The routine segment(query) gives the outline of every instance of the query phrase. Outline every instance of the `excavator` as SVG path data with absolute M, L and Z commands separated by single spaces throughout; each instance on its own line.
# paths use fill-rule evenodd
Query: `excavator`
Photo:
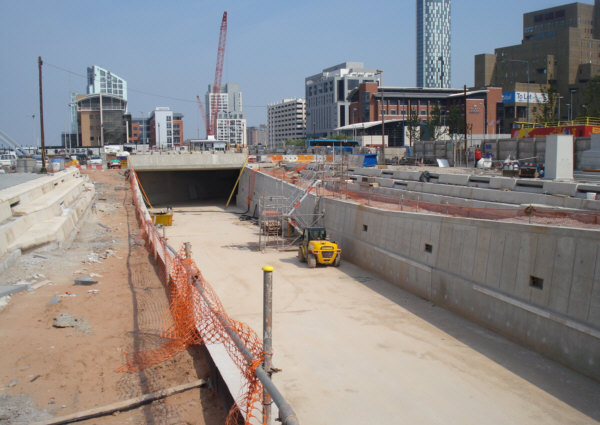
M 325 227 L 306 227 L 303 232 L 301 244 L 298 249 L 298 257 L 301 262 L 307 262 L 309 268 L 315 268 L 317 264 L 324 265 L 332 265 L 339 268 L 341 261 L 341 250 L 336 242 L 330 241 Z

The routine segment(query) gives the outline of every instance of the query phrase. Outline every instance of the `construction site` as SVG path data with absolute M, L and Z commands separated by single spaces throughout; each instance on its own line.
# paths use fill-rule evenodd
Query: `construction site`
M 284 423 L 507 423 L 538 423 L 575 424 L 600 422 L 600 354 L 599 203 L 600 186 L 592 182 L 506 177 L 496 170 L 404 166 L 362 167 L 360 158 L 351 155 L 283 157 L 247 165 L 244 154 L 132 155 L 128 170 L 66 170 L 1 190 L 3 296 L 3 383 L 0 423 L 269 423 L 278 418 Z

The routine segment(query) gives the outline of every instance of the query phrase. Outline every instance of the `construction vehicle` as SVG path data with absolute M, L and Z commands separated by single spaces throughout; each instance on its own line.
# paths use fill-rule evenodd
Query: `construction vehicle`
M 317 264 L 326 265 L 332 265 L 339 268 L 341 261 L 341 250 L 336 242 L 329 241 L 325 227 L 308 227 L 304 229 L 301 245 L 298 250 L 298 257 L 301 262 L 306 262 L 310 268 L 315 268 Z

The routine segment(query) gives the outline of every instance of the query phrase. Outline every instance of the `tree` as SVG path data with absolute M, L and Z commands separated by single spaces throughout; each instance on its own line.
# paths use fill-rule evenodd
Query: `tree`
M 421 123 L 416 111 L 411 111 L 409 118 L 406 121 L 406 127 L 408 127 L 408 131 L 409 139 L 410 146 L 413 146 L 416 141 L 418 141 L 420 134 L 420 125 Z
M 586 116 L 591 117 L 596 117 L 600 118 L 600 75 L 595 76 L 595 77 L 588 81 L 583 91 L 583 99 L 585 103 L 581 106 L 585 112 Z
M 445 134 L 445 130 L 442 126 L 442 114 L 441 110 L 437 104 L 432 109 L 430 114 L 425 124 L 422 129 L 424 134 L 421 137 L 422 140 L 426 140 L 425 137 L 432 140 L 437 140 Z
M 542 86 L 541 91 L 543 99 L 543 103 L 541 103 L 536 116 L 536 122 L 540 122 L 545 123 L 550 122 L 555 120 L 555 115 L 557 106 L 558 96 L 558 92 L 554 84 L 550 84 L 550 85 L 546 87 Z
M 294 139 L 288 138 L 287 140 L 286 138 L 285 145 L 288 146 L 300 146 L 302 147 L 306 146 L 306 140 L 304 139 Z
M 464 113 L 462 105 L 455 104 L 450 106 L 448 114 L 447 122 L 448 130 L 450 134 L 454 135 L 458 134 L 463 135 L 465 131 L 465 122 Z

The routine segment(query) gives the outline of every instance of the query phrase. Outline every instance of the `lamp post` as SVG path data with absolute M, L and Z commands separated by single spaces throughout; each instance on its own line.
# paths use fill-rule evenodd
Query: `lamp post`
M 567 104 L 566 107 L 567 105 L 567 120 L 570 121 L 571 121 L 571 104 Z
M 382 161 L 385 166 L 385 98 L 383 84 L 383 70 L 378 70 L 376 71 L 380 76 L 381 99 L 381 107 L 382 129 Z
M 573 98 L 573 94 L 578 90 L 574 89 L 570 89 L 570 106 L 571 104 L 570 112 L 570 116 L 569 120 L 573 120 L 573 111 L 574 107 Z
M 444 88 L 443 82 L 444 74 L 444 61 L 443 56 L 439 56 L 438 60 L 439 60 L 441 64 L 440 69 L 440 88 Z
M 526 72 L 527 74 L 527 122 L 531 121 L 530 120 L 530 71 L 530 66 L 529 61 L 525 60 L 513 59 L 505 59 L 506 62 L 516 62 L 525 63 L 527 66 Z
M 561 115 L 561 99 L 563 99 L 563 97 L 559 95 L 557 98 L 558 98 L 558 109 L 557 120 L 560 125 Z

